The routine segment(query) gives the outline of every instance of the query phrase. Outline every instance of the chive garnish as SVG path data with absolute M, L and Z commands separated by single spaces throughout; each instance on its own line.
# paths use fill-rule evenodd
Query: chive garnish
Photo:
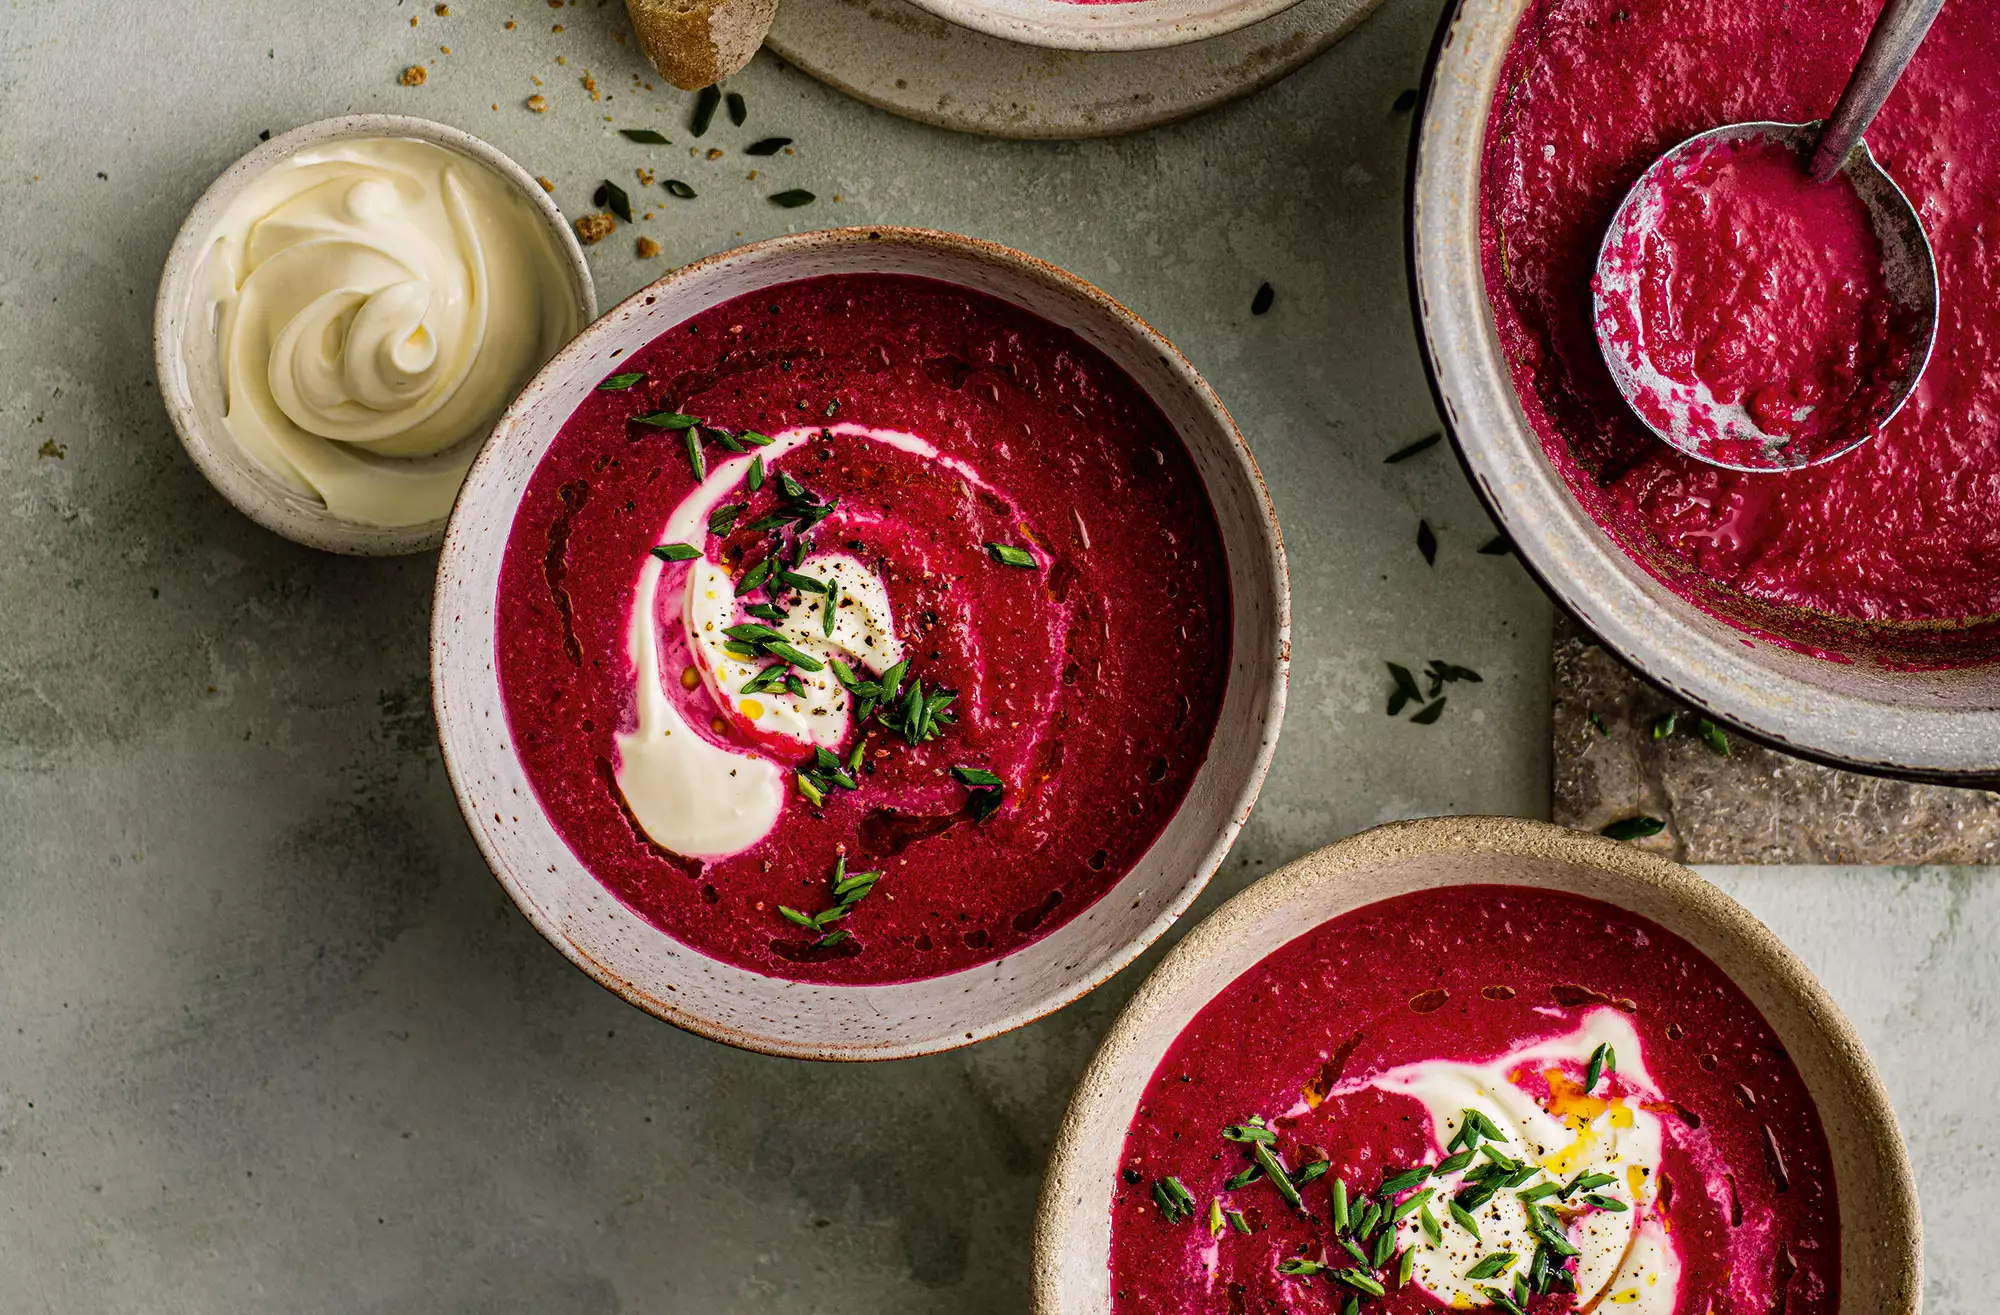
M 1478 1289 L 1484 1297 L 1506 1315 L 1526 1315 L 1507 1293 L 1487 1285 Z
M 772 445 L 776 440 L 769 436 L 756 431 L 745 430 L 738 434 L 738 438 L 743 442 L 755 447 L 763 447 Z
M 1322 1160 L 1304 1165 L 1293 1171 L 1290 1176 L 1294 1185 L 1302 1187 L 1316 1180 L 1327 1172 L 1330 1167 L 1330 1162 Z
M 698 424 L 698 420 L 692 416 L 672 411 L 662 411 L 633 418 L 634 422 L 651 427 L 669 430 L 686 430 Z
M 748 450 L 729 429 L 704 424 L 702 431 L 708 437 L 720 442 L 730 451 L 740 453 Z
M 759 652 L 755 646 L 739 641 L 730 641 L 723 645 L 724 651 L 731 656 L 747 660 L 759 656 Z
M 1275 1143 L 1277 1134 L 1264 1126 L 1260 1117 L 1254 1117 L 1243 1124 L 1225 1127 L 1221 1135 L 1227 1140 L 1242 1143 L 1258 1142 Z
M 769 653 L 784 660 L 793 666 L 809 672 L 817 672 L 824 669 L 824 663 L 781 640 L 766 642 L 764 646 Z
M 732 530 L 740 514 L 746 509 L 744 504 L 724 504 L 711 512 L 708 522 L 709 533 L 718 537 L 726 537 Z
M 676 178 L 669 178 L 662 183 L 663 189 L 678 199 L 694 199 L 698 193 L 688 183 Z
M 595 204 L 609 208 L 619 219 L 628 224 L 633 221 L 628 194 L 615 183 L 605 180 L 600 185 L 593 199 Z
M 1711 751 L 1721 756 L 1727 757 L 1731 756 L 1728 739 L 1723 731 L 1713 722 L 1705 718 L 1697 718 L 1696 725 L 1697 733 Z
M 1666 828 L 1663 820 L 1647 815 L 1638 815 L 1615 821 L 1601 828 L 1600 834 L 1617 841 L 1627 841 L 1649 837 L 1658 834 Z
M 808 190 L 795 188 L 785 190 L 773 195 L 769 198 L 771 203 L 782 208 L 797 208 L 811 203 L 816 199 L 814 194 Z
M 694 477 L 697 482 L 705 480 L 707 472 L 705 456 L 702 446 L 699 430 L 693 426 L 682 431 L 684 445 Z
M 1656 741 L 1670 737 L 1676 730 L 1679 714 L 1677 710 L 1670 711 L 1655 719 L 1651 727 L 1651 737 Z
M 1419 1209 L 1435 1194 L 1435 1188 L 1426 1188 L 1415 1193 L 1394 1207 L 1388 1214 L 1388 1221 L 1392 1223 L 1398 1221 Z
M 1431 1174 L 1431 1169 L 1427 1166 L 1414 1166 L 1387 1178 L 1382 1183 L 1380 1189 L 1384 1194 L 1393 1195 L 1418 1185 L 1426 1180 Z
M 596 386 L 596 391 L 621 391 L 629 389 L 645 378 L 644 372 L 627 372 L 609 376 Z
M 1270 282 L 1262 282 L 1255 291 L 1250 307 L 1251 315 L 1260 316 L 1268 312 L 1274 303 L 1275 293 Z
M 1380 1281 L 1358 1270 L 1344 1269 L 1332 1271 L 1331 1277 L 1336 1281 L 1341 1282 L 1368 1296 L 1381 1298 L 1385 1293 L 1386 1289 Z
M 774 560 L 766 557 L 748 570 L 741 579 L 735 591 L 735 597 L 742 597 L 752 592 L 765 583 L 774 568 Z
M 1341 1315 L 1359 1315 L 1360 1309 L 1360 1298 L 1358 1293 L 1349 1293 L 1341 1309 Z
M 1394 1250 L 1398 1233 L 1393 1229 L 1384 1229 L 1378 1234 L 1372 1255 L 1372 1265 L 1378 1269 L 1385 1265 Z
M 1399 1259 L 1397 1270 L 1397 1287 L 1405 1286 L 1410 1282 L 1416 1257 L 1416 1252 L 1414 1248 L 1404 1249 Z
M 1455 1200 L 1447 1203 L 1448 1212 L 1453 1220 L 1476 1240 L 1482 1240 L 1480 1232 L 1475 1218 Z
M 1368 1253 L 1352 1238 L 1339 1238 L 1338 1243 L 1358 1264 L 1366 1265 L 1370 1263 Z
M 1322 1262 L 1294 1256 L 1281 1261 L 1278 1266 L 1278 1272 L 1286 1276 L 1305 1277 L 1315 1276 L 1326 1271 L 1328 1267 Z
M 1349 1207 L 1347 1186 L 1343 1178 L 1336 1177 L 1330 1187 L 1331 1213 L 1333 1226 L 1337 1234 L 1346 1234 L 1349 1226 Z
M 779 580 L 795 589 L 816 594 L 827 594 L 829 586 L 825 581 L 786 570 L 778 573 Z
M 989 553 L 996 562 L 1014 567 L 1033 568 L 1037 566 L 1036 558 L 1027 551 L 1012 545 L 988 541 L 985 545 Z
M 1491 1143 L 1479 1146 L 1479 1153 L 1488 1158 L 1497 1168 L 1506 1173 L 1511 1173 L 1517 1171 L 1522 1167 L 1520 1162 L 1497 1150 Z
M 1370 1201 L 1361 1212 L 1355 1225 L 1354 1232 L 1356 1236 L 1365 1237 L 1370 1236 L 1383 1217 L 1383 1207 L 1378 1203 Z
M 995 787 L 1004 785 L 1003 779 L 991 771 L 981 768 L 963 765 L 955 765 L 950 768 L 951 774 L 961 782 L 969 786 Z M 1262 1140 L 1259 1138 L 1236 1138 L 1236 1140 Z M 1274 1135 L 1266 1134 L 1270 1140 L 1275 1140 Z M 1257 1128 L 1258 1133 L 1265 1131 Z
M 786 137 L 770 137 L 759 140 L 744 148 L 742 153 L 749 156 L 757 157 L 774 156 L 786 146 L 792 144 L 793 139 Z
M 1222 1212 L 1219 1198 L 1211 1197 L 1208 1215 L 1208 1228 L 1212 1238 L 1219 1238 L 1225 1230 L 1226 1226 Z
M 746 478 L 746 486 L 749 491 L 754 493 L 762 488 L 764 481 L 764 469 L 763 458 L 761 454 L 754 458 L 747 471 Z
M 711 124 L 722 97 L 719 88 L 712 84 L 699 90 L 690 125 L 692 135 L 698 138 L 704 136 Z
M 738 92 L 729 92 L 725 98 L 727 110 L 731 123 L 736 126 L 742 126 L 747 118 L 747 107 L 744 97 Z
M 1264 1172 L 1261 1166 L 1253 1163 L 1226 1181 L 1224 1189 L 1232 1191 L 1238 1190 L 1256 1181 L 1264 1176 Z
M 659 145 L 670 144 L 668 139 L 657 130 L 624 128 L 619 130 L 622 136 L 631 141 L 642 144 Z
M 1424 1234 L 1434 1246 L 1440 1244 L 1442 1239 L 1442 1227 L 1431 1210 L 1427 1202 L 1419 1211 L 1419 1224 Z
M 1613 1184 L 1617 1181 L 1617 1175 L 1600 1172 L 1586 1172 L 1578 1175 L 1562 1189 L 1560 1194 L 1565 1200 L 1577 1191 L 1590 1191 L 1602 1186 Z
M 1471 1161 L 1474 1153 L 1470 1151 L 1460 1151 L 1449 1156 L 1443 1160 L 1436 1166 L 1435 1173 L 1441 1176 L 1456 1172 L 1465 1168 Z
M 1505 1273 L 1518 1259 L 1518 1254 L 1510 1252 L 1497 1252 L 1484 1257 L 1465 1273 L 1464 1278 L 1468 1280 L 1478 1280 L 1496 1277 Z
M 1517 1196 L 1524 1202 L 1531 1203 L 1548 1196 L 1557 1194 L 1562 1190 L 1562 1186 L 1559 1182 L 1547 1181 L 1517 1192 Z
M 1471 1124 L 1481 1137 L 1494 1141 L 1504 1141 L 1505 1137 L 1499 1128 L 1482 1112 L 1476 1109 L 1465 1109 L 1462 1116 Z
M 1609 1042 L 1599 1044 L 1590 1055 L 1587 1067 L 1584 1094 L 1588 1095 L 1592 1093 L 1604 1072 L 1616 1072 L 1616 1062 L 1615 1051 Z
M 1446 698 L 1440 697 L 1423 708 L 1409 718 L 1411 724 L 1429 725 L 1435 723 L 1439 718 L 1447 702 Z
M 1616 1212 L 1624 1212 L 1630 1208 L 1626 1202 L 1596 1193 L 1587 1193 L 1581 1198 L 1585 1203 L 1599 1208 Z
M 1287 1171 L 1266 1142 L 1256 1141 L 1250 1143 L 1252 1156 L 1288 1204 L 1295 1209 L 1303 1209 L 1301 1197 L 1290 1179 Z
M 839 587 L 837 578 L 829 582 L 828 593 L 821 610 L 821 629 L 824 636 L 831 639 L 834 631 L 839 600 Z
M 1417 545 L 1427 564 L 1434 567 L 1438 549 L 1438 541 L 1434 532 L 1426 520 L 1420 519 L 1417 535 Z
M 703 556 L 700 549 L 685 543 L 670 543 L 656 546 L 650 550 L 652 555 L 664 561 L 674 562 L 692 560 Z
M 1231 1209 L 1225 1212 L 1231 1228 L 1241 1234 L 1249 1234 L 1252 1230 L 1244 1214 L 1240 1211 Z

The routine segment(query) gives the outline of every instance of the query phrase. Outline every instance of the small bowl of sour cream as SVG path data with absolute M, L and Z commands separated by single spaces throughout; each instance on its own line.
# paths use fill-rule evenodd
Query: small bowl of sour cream
M 216 179 L 191 209 L 166 259 L 155 310 L 156 367 L 168 416 L 197 467 L 234 506 L 266 528 L 309 547 L 358 555 L 392 555 L 436 548 L 460 484 L 493 425 L 527 379 L 597 314 L 594 287 L 579 245 L 548 195 L 520 166 L 486 142 L 449 126 L 407 116 L 355 115 L 313 122 L 257 146 Z

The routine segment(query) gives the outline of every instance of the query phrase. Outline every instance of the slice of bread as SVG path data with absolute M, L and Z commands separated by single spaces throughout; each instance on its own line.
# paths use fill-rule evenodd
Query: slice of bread
M 778 0 L 626 0 L 628 11 L 646 55 L 660 74 L 682 89 L 694 90 L 711 85 L 745 67 L 761 44 L 775 16 Z

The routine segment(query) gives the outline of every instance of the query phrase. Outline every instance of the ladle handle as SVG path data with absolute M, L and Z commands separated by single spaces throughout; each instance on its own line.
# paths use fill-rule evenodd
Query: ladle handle
M 1830 179 L 1865 132 L 1917 50 L 1946 0 L 1888 0 L 1870 33 L 1860 59 L 1822 131 L 1810 165 L 1810 175 L 1816 182 Z

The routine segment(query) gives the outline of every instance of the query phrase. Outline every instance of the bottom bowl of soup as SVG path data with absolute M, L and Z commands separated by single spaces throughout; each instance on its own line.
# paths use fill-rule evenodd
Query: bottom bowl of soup
M 1234 897 L 1169 955 L 1120 1016 L 1072 1099 L 1044 1189 L 1036 1235 L 1036 1308 L 1042 1315 L 1186 1311 L 1413 1312 L 1442 1309 L 1695 1315 L 1724 1311 L 1825 1315 L 1916 1311 L 1921 1282 L 1920 1233 L 1914 1188 L 1895 1121 L 1872 1061 L 1812 974 L 1750 914 L 1690 870 L 1599 837 L 1521 820 L 1457 817 L 1384 826 L 1303 858 Z

